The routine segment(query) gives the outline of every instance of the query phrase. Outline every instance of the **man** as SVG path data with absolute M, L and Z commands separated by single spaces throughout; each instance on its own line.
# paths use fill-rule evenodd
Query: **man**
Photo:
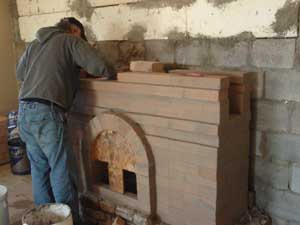
M 68 204 L 71 208 L 75 222 L 78 221 L 78 208 L 76 184 L 76 171 L 69 166 L 74 162 L 71 145 L 66 134 L 65 119 L 65 114 L 70 108 L 79 84 L 79 72 L 82 67 L 85 70 L 90 74 L 98 76 L 104 79 L 115 79 L 116 76 L 114 71 L 106 65 L 102 57 L 86 41 L 84 29 L 81 23 L 74 18 L 63 18 L 56 26 L 52 27 L 41 28 L 36 35 L 36 39 L 30 43 L 20 60 L 17 67 L 17 79 L 21 81 L 21 86 L 19 96 L 19 116 L 18 123 L 22 140 L 26 143 L 27 149 L 27 153 L 31 163 L 33 190 L 35 204 L 38 205 L 49 203 L 63 203 Z

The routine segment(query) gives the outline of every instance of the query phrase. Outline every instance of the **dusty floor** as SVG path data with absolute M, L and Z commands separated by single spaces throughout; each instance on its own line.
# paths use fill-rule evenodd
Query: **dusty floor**
M 32 192 L 31 183 L 31 175 L 23 176 L 16 176 L 11 173 L 9 164 L 0 166 L 0 184 L 6 186 L 8 189 L 8 201 L 9 205 L 10 223 L 12 225 L 21 225 L 21 219 L 22 215 L 26 209 L 33 207 Z
M 25 210 L 34 206 L 32 198 L 31 179 L 31 175 L 23 176 L 17 176 L 12 174 L 10 168 L 9 164 L 0 167 L 0 184 L 8 187 L 9 192 L 8 197 L 9 208 L 10 220 L 10 225 L 21 225 L 21 218 Z M 241 221 L 238 225 L 270 225 L 271 221 L 270 217 L 260 211 L 257 208 L 253 208 L 243 217 Z

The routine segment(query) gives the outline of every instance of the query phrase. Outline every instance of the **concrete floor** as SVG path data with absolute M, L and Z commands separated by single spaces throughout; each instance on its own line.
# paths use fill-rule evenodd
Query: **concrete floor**
M 6 165 L 0 166 L 0 184 L 6 186 L 8 189 L 8 199 L 10 219 L 10 225 L 21 225 L 21 218 L 24 212 L 28 209 L 34 207 L 32 195 L 31 180 L 31 175 L 21 176 L 17 176 L 12 174 L 10 169 L 10 165 L 8 164 Z

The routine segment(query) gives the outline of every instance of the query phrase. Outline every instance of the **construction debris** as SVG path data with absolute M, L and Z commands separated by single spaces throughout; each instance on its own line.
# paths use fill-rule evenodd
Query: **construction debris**
M 271 217 L 264 212 L 255 207 L 254 208 L 248 211 L 242 218 L 240 222 L 241 223 L 235 224 L 238 225 L 270 225 L 272 224 L 272 220 Z
M 113 223 L 113 225 L 125 225 L 126 224 L 125 220 L 124 220 L 120 217 L 116 217 Z

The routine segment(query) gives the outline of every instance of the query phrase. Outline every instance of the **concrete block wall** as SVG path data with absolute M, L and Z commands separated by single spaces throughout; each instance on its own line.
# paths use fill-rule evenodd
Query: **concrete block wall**
M 281 0 L 250 1 L 244 0 L 189 0 L 185 1 L 167 0 L 156 1 L 150 0 L 109 0 L 105 1 L 97 0 L 56 0 L 48 4 L 48 0 L 11 0 L 14 9 L 15 39 L 17 52 L 22 52 L 26 43 L 32 40 L 37 29 L 42 26 L 52 25 L 64 16 L 78 16 L 87 26 L 88 37 L 97 43 L 97 48 L 113 63 L 119 68 L 128 65 L 128 61 L 137 59 L 158 60 L 171 65 L 175 64 L 189 68 L 214 69 L 239 69 L 257 71 L 259 76 L 254 79 L 256 86 L 253 95 L 252 103 L 251 140 L 252 151 L 251 158 L 252 166 L 251 189 L 256 190 L 258 206 L 270 213 L 273 219 L 273 224 L 288 225 L 300 225 L 299 209 L 300 205 L 300 50 L 299 28 L 298 19 L 299 1 Z M 133 2 L 142 2 L 135 7 Z
M 258 71 L 257 85 L 252 102 L 252 118 L 251 122 L 252 138 L 251 142 L 252 148 L 252 153 L 251 157 L 254 177 L 252 179 L 253 188 L 256 192 L 258 206 L 270 213 L 273 218 L 274 224 L 282 224 L 291 225 L 300 223 L 298 211 L 300 206 L 300 110 L 300 73 L 298 67 L 297 55 L 300 49 L 296 48 L 298 40 L 297 38 L 283 39 L 264 38 L 238 41 L 224 47 L 221 40 L 203 40 L 199 39 L 187 40 L 166 40 L 144 41 L 145 49 L 145 58 L 151 60 L 158 59 L 168 63 L 173 63 L 182 65 L 192 68 L 239 69 Z

